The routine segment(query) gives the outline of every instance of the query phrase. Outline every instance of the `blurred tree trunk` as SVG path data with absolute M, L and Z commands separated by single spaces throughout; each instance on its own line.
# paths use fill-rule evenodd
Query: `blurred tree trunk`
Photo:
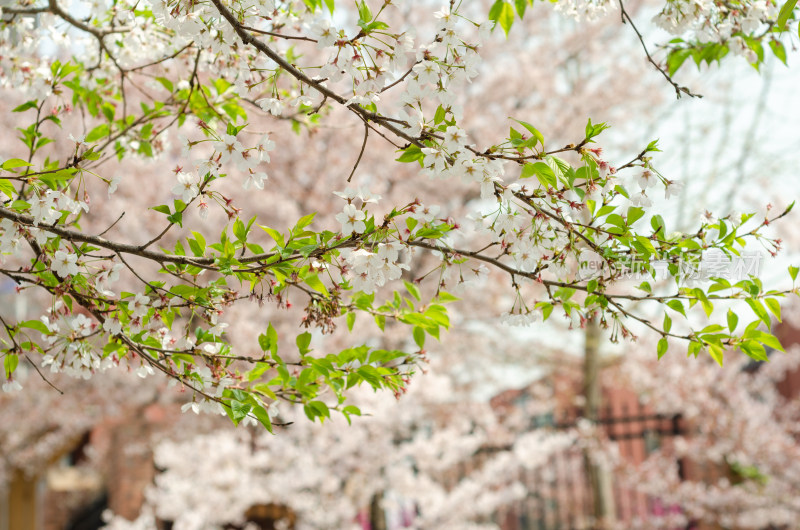
M 372 498 L 370 506 L 370 522 L 371 530 L 387 530 L 386 519 L 386 515 L 382 506 L 383 492 L 381 491 L 375 494 Z
M 37 503 L 37 489 L 38 477 L 28 478 L 20 470 L 14 470 L 9 487 L 8 496 L 9 511 L 8 516 L 8 526 L 9 530 L 38 530 Z
M 587 321 L 585 331 L 583 392 L 585 400 L 584 417 L 597 425 L 602 400 L 601 385 L 601 363 L 599 350 L 600 338 L 600 327 L 595 317 Z M 584 454 L 584 459 L 588 481 L 593 501 L 593 514 L 596 524 L 596 528 L 613 528 L 615 523 L 615 505 L 613 494 L 611 474 L 600 463 L 595 461 L 588 448 Z

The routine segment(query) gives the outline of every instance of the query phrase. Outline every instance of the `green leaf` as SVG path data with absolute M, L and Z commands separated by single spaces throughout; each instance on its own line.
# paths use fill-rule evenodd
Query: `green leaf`
M 262 362 L 257 362 L 254 368 L 251 369 L 248 373 L 248 381 L 252 382 L 258 379 L 266 372 L 270 369 L 270 364 Z
M 396 159 L 396 161 L 407 163 L 416 161 L 424 159 L 424 154 L 419 147 L 415 145 L 411 145 L 403 151 L 399 158 Z
M 28 167 L 34 165 L 23 160 L 17 158 L 13 158 L 5 161 L 0 168 L 0 169 L 7 170 L 15 169 L 21 167 Z
M 708 299 L 706 294 L 701 288 L 695 288 L 691 290 L 692 293 L 697 299 L 700 302 L 707 317 L 709 317 L 713 311 L 713 305 Z
M 795 279 L 796 280 L 798 273 L 800 270 L 800 268 L 799 268 L 795 266 L 789 266 L 788 269 L 790 276 L 794 283 Z
M 203 235 L 197 231 L 193 231 L 191 232 L 195 239 L 201 250 L 201 256 L 204 251 L 206 246 L 206 242 Z
M 549 165 L 544 162 L 537 162 L 533 164 L 526 164 L 526 167 L 530 165 L 530 170 L 536 175 L 541 184 L 545 187 L 557 187 L 558 185 L 557 177 Z
M 632 225 L 644 215 L 644 210 L 641 208 L 632 206 L 628 208 L 627 215 L 627 224 Z
M 19 356 L 15 354 L 7 353 L 3 359 L 4 371 L 6 379 L 9 379 L 16 369 L 18 365 L 19 361 Z
M 498 0 L 492 5 L 488 16 L 489 20 L 497 22 L 503 29 L 507 37 L 514 20 L 514 9 L 510 4 L 503 0 Z
M 424 348 L 425 338 L 425 333 L 424 329 L 418 326 L 414 326 L 413 331 L 413 337 L 415 342 L 420 349 L 420 350 Z
M 408 291 L 417 301 L 421 301 L 421 295 L 419 290 L 413 283 L 406 281 L 404 281 L 405 286 Z
M 678 300 L 671 300 L 667 302 L 667 306 L 686 317 L 686 314 L 685 309 L 682 302 Z
M 360 19 L 364 22 L 370 22 L 372 19 L 372 15 L 371 11 L 366 2 L 367 1 L 361 0 L 363 1 L 357 4 L 358 12 Z
M 785 353 L 785 349 L 777 338 L 773 334 L 752 328 L 746 331 L 744 335 L 744 339 L 752 339 L 757 341 L 766 346 Z
M 663 218 L 659 215 L 654 215 L 651 219 L 651 226 L 656 234 L 659 234 L 659 238 L 662 239 L 666 236 L 665 235 L 666 230 Z
M 259 225 L 259 227 L 263 229 L 276 243 L 279 247 L 284 248 L 285 244 L 283 235 L 278 231 L 274 229 L 264 225 Z
M 7 179 L 0 179 L 0 191 L 10 198 L 13 198 L 16 194 L 16 190 L 11 182 Z
M 729 309 L 727 313 L 727 323 L 729 331 L 733 333 L 737 326 L 738 322 L 738 315 Z
M 348 405 L 343 408 L 342 411 L 348 414 L 356 415 L 357 416 L 361 416 L 362 414 L 360 409 L 356 406 L 352 405 Z
M 248 403 L 245 403 L 240 401 L 232 400 L 230 403 L 230 407 L 232 414 L 232 418 L 234 422 L 239 422 L 246 417 L 251 410 L 252 406 Z
M 440 303 L 448 303 L 458 301 L 461 299 L 445 291 L 439 291 L 438 295 L 435 297 L 434 301 Z
M 765 299 L 765 303 L 767 307 L 773 314 L 779 322 L 782 322 L 781 317 L 781 309 L 780 304 L 777 299 L 771 298 Z
M 497 21 L 499 17 L 504 4 L 504 0 L 496 0 L 492 5 L 489 11 L 488 15 L 488 19 L 492 21 Z
M 624 219 L 618 214 L 614 213 L 607 216 L 606 221 L 611 224 L 620 228 L 625 233 L 627 226 Z
M 657 349 L 657 353 L 659 361 L 667 351 L 668 347 L 668 342 L 666 337 L 662 337 L 658 342 Z
M 591 118 L 589 119 L 585 128 L 585 138 L 588 140 L 599 135 L 605 130 L 610 127 L 605 123 L 592 124 Z
M 787 57 L 785 48 L 781 42 L 777 40 L 770 40 L 769 45 L 775 56 L 783 63 L 787 66 Z
M 329 293 L 326 287 L 319 278 L 317 273 L 306 276 L 304 279 L 305 283 L 310 287 L 316 291 L 327 296 Z
M 437 124 L 441 123 L 445 119 L 446 115 L 446 110 L 440 105 L 437 109 L 434 116 L 434 123 Z
M 104 123 L 92 129 L 86 136 L 85 141 L 89 143 L 95 142 L 109 134 L 110 128 L 108 123 Z
M 247 230 L 244 224 L 238 217 L 234 222 L 233 229 L 233 233 L 237 240 L 244 242 L 246 242 Z
M 532 137 L 536 139 L 538 143 L 544 145 L 544 138 L 540 131 L 530 124 L 526 122 L 514 119 L 518 123 L 527 129 L 531 133 Z M 526 0 L 522 0 L 523 4 Z M 522 18 L 522 15 L 519 16 Z
M 258 340 L 260 348 L 265 352 L 270 351 L 273 357 L 277 354 L 278 340 L 277 332 L 276 331 L 271 323 L 269 323 L 267 332 L 264 335 L 263 333 L 259 335 Z
M 253 390 L 260 393 L 265 395 L 270 398 L 274 400 L 278 399 L 276 395 L 270 388 L 268 384 L 262 383 L 260 384 L 253 385 Z
M 739 345 L 739 349 L 747 355 L 755 360 L 760 361 L 768 361 L 769 359 L 765 349 L 761 344 L 754 340 L 750 340 L 744 342 Z
M 788 0 L 782 7 L 779 13 L 778 17 L 776 21 L 776 28 L 780 31 L 784 31 L 787 22 L 792 14 L 798 0 Z
M 38 331 L 43 334 L 48 335 L 52 332 L 48 328 L 42 321 L 38 320 L 30 320 L 20 323 L 19 326 L 21 328 L 27 328 L 32 329 Z
M 260 406 L 254 406 L 252 412 L 253 414 L 259 421 L 267 430 L 268 432 L 273 433 L 271 421 L 269 415 L 267 411 L 264 407 Z
M 168 92 L 173 93 L 174 89 L 172 82 L 168 79 L 164 77 L 156 77 L 156 81 L 160 83 Z
M 668 333 L 671 331 L 672 321 L 671 319 L 666 312 L 664 313 L 663 330 Z
M 356 319 L 356 313 L 352 312 L 348 312 L 346 318 L 346 319 L 348 330 L 352 332 L 353 327 Z
M 38 104 L 37 100 L 32 100 L 18 106 L 11 111 L 15 113 L 19 112 L 22 112 L 29 109 L 36 108 L 37 108 Z
M 669 75 L 672 76 L 678 71 L 687 58 L 688 58 L 692 55 L 693 49 L 691 48 L 678 48 L 671 50 L 667 58 L 667 64 Z
M 722 347 L 716 344 L 707 344 L 710 356 L 722 367 L 723 365 L 723 361 L 724 351 Z
M 515 7 L 519 16 L 520 19 L 524 18 L 524 16 L 528 3 L 529 0 L 514 0 Z
M 767 312 L 764 308 L 762 303 L 758 300 L 752 299 L 747 299 L 746 301 L 753 311 L 758 318 L 763 321 L 769 330 L 771 327 L 771 320 Z
M 311 333 L 305 332 L 297 336 L 296 340 L 296 344 L 302 356 L 310 351 L 309 347 L 312 338 Z
M 301 230 L 312 224 L 313 221 L 316 215 L 316 211 L 315 213 L 308 214 L 299 219 L 295 227 L 295 229 Z

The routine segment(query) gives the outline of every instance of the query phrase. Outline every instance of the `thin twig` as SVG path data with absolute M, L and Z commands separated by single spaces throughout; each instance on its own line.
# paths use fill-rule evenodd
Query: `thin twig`
M 99 237 L 104 235 L 105 234 L 119 222 L 125 214 L 124 210 L 121 215 L 107 228 L 102 232 L 96 235 Z
M 365 128 L 364 136 L 361 148 L 357 159 L 350 174 L 347 179 L 347 181 L 349 184 L 361 160 L 364 153 L 368 138 L 370 128 L 366 119 L 363 120 Z
M 303 36 L 296 36 L 286 35 L 279 33 L 262 30 L 243 25 L 242 28 L 248 31 L 259 34 L 266 35 L 289 40 L 302 40 L 317 43 L 315 42 L 319 42 L 315 39 Z
M 702 95 L 693 93 L 686 87 L 677 84 L 665 70 L 658 64 L 655 61 L 650 54 L 642 35 L 627 12 L 624 7 L 623 0 L 618 0 L 621 11 L 622 24 L 628 23 L 636 34 L 640 42 L 648 60 L 665 78 L 674 88 L 676 92 L 677 98 L 681 98 L 682 93 L 684 93 L 691 97 L 703 98 Z
M 46 383 L 60 394 L 64 396 L 64 392 L 57 387 L 43 375 L 38 366 L 29 358 L 27 354 L 25 354 L 24 357 L 36 371 L 39 375 Z

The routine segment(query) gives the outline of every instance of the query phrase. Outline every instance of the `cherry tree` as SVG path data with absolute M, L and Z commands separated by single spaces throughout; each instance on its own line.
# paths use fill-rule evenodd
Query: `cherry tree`
M 298 490 L 280 492 L 261 459 L 308 446 L 317 469 L 305 483 L 344 526 L 391 479 L 400 507 L 418 496 L 436 495 L 423 514 L 431 524 L 475 522 L 502 504 L 489 494 L 472 514 L 446 510 L 488 483 L 507 499 L 520 490 L 495 475 L 512 476 L 522 457 L 533 466 L 547 456 L 548 441 L 533 438 L 497 458 L 487 473 L 453 491 L 443 485 L 442 468 L 464 459 L 486 438 L 500 438 L 487 408 L 463 394 L 447 395 L 451 382 L 428 376 L 409 382 L 411 372 L 426 368 L 431 337 L 460 320 L 458 307 L 481 307 L 480 317 L 498 316 L 515 325 L 566 315 L 575 328 L 592 317 L 608 325 L 617 338 L 631 338 L 648 325 L 665 340 L 654 347 L 663 355 L 668 341 L 722 359 L 722 347 L 735 347 L 763 361 L 761 344 L 776 345 L 767 332 L 718 314 L 722 298 L 746 298 L 759 322 L 767 322 L 779 295 L 751 277 L 729 290 L 723 282 L 687 287 L 679 271 L 714 246 L 735 255 L 749 239 L 777 250 L 760 232 L 783 212 L 709 220 L 690 235 L 672 233 L 648 201 L 680 188 L 655 171 L 655 145 L 626 146 L 632 154 L 617 161 L 596 148 L 602 126 L 585 124 L 591 111 L 573 84 L 569 92 L 579 100 L 570 116 L 534 125 L 510 121 L 490 103 L 493 97 L 517 107 L 521 121 L 539 115 L 537 105 L 561 105 L 555 90 L 541 103 L 506 80 L 508 67 L 543 68 L 517 49 L 512 64 L 475 62 L 503 44 L 480 23 L 490 17 L 513 38 L 525 3 L 443 8 L 371 3 L 353 13 L 340 6 L 278 2 L 259 4 L 92 5 L 90 13 L 52 3 L 4 7 L 4 79 L 22 124 L 22 142 L 6 148 L 5 275 L 20 286 L 19 294 L 46 306 L 42 318 L 6 319 L 5 388 L 39 395 L 47 385 L 22 382 L 17 363 L 39 366 L 49 381 L 57 371 L 101 381 L 120 365 L 148 379 L 154 370 L 165 374 L 187 392 L 186 411 L 227 412 L 234 422 L 295 423 L 276 439 L 249 432 L 220 432 L 179 445 L 164 443 L 157 456 L 168 472 L 159 480 L 152 506 L 169 507 L 167 490 L 183 491 L 199 478 L 177 451 L 210 444 L 244 454 L 255 440 L 260 452 L 251 462 L 209 461 L 226 465 L 314 521 L 318 511 Z M 662 71 L 672 81 L 678 59 L 717 60 L 727 51 L 775 50 L 791 12 L 770 4 L 744 4 L 738 13 L 714 5 L 688 16 L 686 6 L 669 2 L 661 20 L 679 36 Z M 673 264 L 669 287 L 646 278 L 637 291 L 618 281 L 634 254 L 637 261 L 660 260 Z M 349 417 L 369 410 L 378 422 L 362 429 L 301 424 L 302 415 L 325 418 L 333 409 Z M 351 490 L 347 503 L 322 495 L 365 464 L 375 483 Z M 585 18 L 618 13 L 614 4 L 558 3 L 555 9 Z M 436 420 L 449 439 L 412 431 L 410 424 Z M 396 426 L 392 395 L 409 388 L 408 405 Z M 370 443 L 392 454 L 355 461 L 353 455 Z M 596 263 L 605 262 L 604 275 L 580 276 L 581 263 Z M 404 473 L 402 454 L 416 456 L 420 475 Z M 693 307 L 718 319 L 722 327 L 694 320 Z M 704 365 L 702 384 L 713 385 L 717 367 Z M 350 388 L 365 383 L 391 392 L 375 395 Z M 392 437 L 400 432 L 415 432 L 401 451 Z M 232 514 L 267 496 L 228 504 Z M 438 463 L 452 439 L 464 444 Z M 657 325 L 650 315 L 666 308 L 668 319 Z M 699 31 L 706 23 L 720 25 L 711 37 Z M 327 335 L 337 325 L 354 333 Z M 750 31 L 744 19 L 763 21 Z M 694 92 L 675 83 L 679 95 Z M 297 337 L 298 323 L 311 329 Z M 326 452 L 343 440 L 341 451 Z
M 754 276 L 687 286 L 682 270 L 712 248 L 733 261 L 750 242 L 777 253 L 780 244 L 763 231 L 791 209 L 764 217 L 746 214 L 711 220 L 692 233 L 674 233 L 652 207 L 652 193 L 675 194 L 681 184 L 660 175 L 654 165 L 655 141 L 636 149 L 625 159 L 607 160 L 597 142 L 608 125 L 591 121 L 565 145 L 547 138 L 548 125 L 490 115 L 484 119 L 511 124 L 509 135 L 477 142 L 464 129 L 463 91 L 481 72 L 481 53 L 496 24 L 507 33 L 529 3 L 414 5 L 415 16 L 430 21 L 414 25 L 393 2 L 358 2 L 354 11 L 324 1 L 92 3 L 85 13 L 54 1 L 3 6 L 2 83 L 23 101 L 12 110 L 20 116 L 19 141 L 2 165 L 2 271 L 23 296 L 48 300 L 42 317 L 22 321 L 3 317 L 5 390 L 21 387 L 14 375 L 21 358 L 50 371 L 85 378 L 125 365 L 145 377 L 160 372 L 194 394 L 192 410 L 226 413 L 234 423 L 257 421 L 270 430 L 279 401 L 301 405 L 309 419 L 359 415 L 359 408 L 346 402 L 349 390 L 360 385 L 402 394 L 412 374 L 427 362 L 425 341 L 450 326 L 447 307 L 458 299 L 451 291 L 483 268 L 498 270 L 511 298 L 503 319 L 518 326 L 549 318 L 556 307 L 579 325 L 594 317 L 617 339 L 635 338 L 637 328 L 658 332 L 658 356 L 665 354 L 669 341 L 685 343 L 690 355 L 708 354 L 721 364 L 725 348 L 734 348 L 755 359 L 765 360 L 764 346 L 779 347 L 776 338 L 757 327 L 781 311 L 777 299 L 793 290 L 768 289 Z M 234 192 L 259 193 L 281 177 L 268 170 L 284 139 L 269 132 L 275 119 L 309 135 L 306 156 L 314 154 L 313 131 L 323 125 L 353 121 L 361 127 L 351 169 L 328 195 L 341 206 L 324 218 L 304 209 L 293 223 L 282 216 L 271 226 L 239 207 Z M 665 69 L 643 50 L 679 94 L 694 94 L 671 79 L 683 59 L 711 62 L 733 51 L 758 64 L 766 44 L 780 58 L 782 36 L 793 23 L 793 4 L 743 3 L 738 10 L 712 5 L 696 10 L 670 1 L 657 21 L 676 35 Z M 386 204 L 370 187 L 354 185 L 371 140 L 395 146 L 397 163 L 413 166 L 412 178 L 454 190 L 467 189 L 491 205 L 466 213 L 436 210 L 424 196 Z M 324 354 L 309 331 L 287 337 L 257 309 L 264 303 L 279 311 L 301 306 L 300 325 L 325 332 L 369 318 L 382 330 L 392 321 L 408 330 L 396 348 L 384 349 L 353 338 L 339 351 Z M 123 212 L 109 225 L 88 232 L 102 185 L 111 196 L 126 179 L 126 163 L 137 158 L 153 159 L 152 180 L 138 192 L 157 196 L 147 211 Z M 675 280 L 665 288 L 645 279 L 634 291 L 618 281 L 633 261 L 655 277 L 654 262 L 663 263 Z M 247 309 L 259 323 L 253 337 L 229 337 L 226 320 Z M 720 300 L 743 300 L 756 316 L 751 322 L 718 315 Z M 592 17 L 613 7 L 604 3 L 558 4 L 572 14 Z M 132 233 L 126 222 L 159 215 L 162 228 Z M 672 312 L 657 324 L 638 309 L 649 304 Z M 588 278 L 580 272 L 588 263 L 599 263 L 601 273 Z M 623 2 L 618 4 L 623 19 L 641 36 Z M 168 145 L 179 143 L 182 155 L 170 161 Z M 712 321 L 698 323 L 689 314 L 694 307 Z M 260 208 L 282 207 L 278 198 Z

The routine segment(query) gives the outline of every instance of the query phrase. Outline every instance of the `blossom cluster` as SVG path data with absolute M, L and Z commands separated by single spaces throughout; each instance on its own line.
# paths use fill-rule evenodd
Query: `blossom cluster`
M 276 402 L 299 404 L 310 419 L 328 419 L 332 410 L 350 417 L 345 390 L 361 384 L 403 395 L 411 373 L 426 363 L 426 339 L 451 326 L 445 305 L 457 299 L 452 293 L 493 268 L 507 282 L 512 301 L 502 320 L 517 326 L 547 319 L 557 309 L 576 327 L 597 314 L 615 339 L 636 337 L 630 325 L 646 326 L 661 334 L 660 354 L 669 340 L 686 340 L 693 355 L 706 350 L 720 362 L 724 343 L 757 358 L 773 336 L 753 329 L 695 332 L 688 317 L 679 333 L 668 319 L 661 328 L 623 306 L 616 297 L 667 307 L 681 315 L 696 304 L 712 314 L 711 292 L 728 289 L 727 298 L 748 298 L 765 324 L 783 292 L 763 290 L 756 280 L 685 291 L 677 282 L 643 281 L 637 294 L 614 292 L 620 264 L 636 257 L 678 264 L 714 247 L 727 255 L 739 253 L 749 237 L 778 249 L 781 243 L 759 234 L 775 218 L 754 219 L 750 229 L 726 219 L 708 220 L 696 234 L 673 234 L 651 208 L 653 189 L 675 196 L 681 185 L 657 173 L 650 154 L 658 150 L 653 142 L 629 162 L 613 164 L 596 142 L 607 125 L 588 122 L 582 139 L 558 149 L 534 125 L 515 119 L 507 137 L 480 148 L 464 126 L 464 90 L 481 72 L 480 52 L 490 38 L 492 23 L 472 20 L 459 2 L 429 13 L 432 30 L 404 22 L 392 4 L 363 2 L 335 17 L 327 2 L 274 1 L 196 2 L 153 0 L 142 4 L 93 2 L 81 20 L 55 1 L 42 6 L 16 5 L 3 8 L 0 78 L 5 87 L 25 86 L 27 100 L 13 110 L 29 121 L 19 137 L 24 155 L 2 161 L 0 189 L 10 200 L 0 207 L 0 247 L 6 267 L 2 272 L 24 293 L 40 292 L 54 301 L 43 317 L 6 325 L 5 388 L 11 389 L 19 356 L 35 353 L 49 369 L 85 378 L 116 365 L 126 366 L 145 379 L 159 371 L 193 395 L 185 411 L 227 414 L 234 423 L 258 421 L 271 430 Z M 420 165 L 414 178 L 448 189 L 475 190 L 468 215 L 454 214 L 424 198 L 388 205 L 365 187 L 336 193 L 347 202 L 330 221 L 306 212 L 288 231 L 263 224 L 263 216 L 246 217 L 227 182 L 249 193 L 275 193 L 275 181 L 290 181 L 295 175 L 268 175 L 264 166 L 282 155 L 269 124 L 287 120 L 295 130 L 310 132 L 338 111 L 359 120 L 365 133 L 348 182 L 356 175 L 372 135 L 379 135 L 397 149 L 399 162 Z M 382 331 L 388 319 L 410 327 L 409 351 L 384 350 L 365 343 L 317 357 L 309 330 L 295 336 L 296 351 L 285 352 L 285 335 L 268 322 L 245 349 L 226 335 L 226 315 L 250 301 L 288 311 L 299 297 L 305 304 L 301 325 L 331 334 L 341 316 L 351 330 L 358 314 L 367 313 Z M 135 185 L 107 167 L 114 160 L 157 160 L 154 201 L 147 210 L 166 226 L 136 242 L 114 234 L 125 214 L 93 235 L 82 227 L 95 213 L 89 197 L 94 184 L 105 186 L 109 197 Z M 69 62 L 34 52 L 37 38 L 51 38 L 59 53 L 81 48 L 86 52 Z M 609 266 L 591 280 L 580 276 L 581 265 L 598 256 Z M 211 219 L 222 219 L 223 231 L 210 230 Z M 41 332 L 41 340 L 29 340 L 29 329 Z M 72 29 L 57 36 L 61 23 Z

